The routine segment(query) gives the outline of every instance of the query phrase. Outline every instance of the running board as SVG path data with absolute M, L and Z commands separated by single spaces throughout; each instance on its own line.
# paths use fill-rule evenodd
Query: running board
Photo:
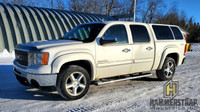
M 145 77 L 151 76 L 154 74 L 145 74 L 141 75 L 137 75 L 124 78 L 116 79 L 108 81 L 103 81 L 93 82 L 93 84 L 97 85 L 101 85 L 110 83 L 122 81 L 134 79 Z

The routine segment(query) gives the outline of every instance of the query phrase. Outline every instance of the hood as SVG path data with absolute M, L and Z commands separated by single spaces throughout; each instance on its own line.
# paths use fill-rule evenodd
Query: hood
M 46 49 L 44 48 L 55 47 L 60 46 L 71 45 L 83 43 L 80 41 L 65 40 L 50 40 L 48 41 L 43 41 L 35 42 L 31 42 L 24 44 L 20 44 L 16 47 L 19 48 L 21 48 L 31 50 Z

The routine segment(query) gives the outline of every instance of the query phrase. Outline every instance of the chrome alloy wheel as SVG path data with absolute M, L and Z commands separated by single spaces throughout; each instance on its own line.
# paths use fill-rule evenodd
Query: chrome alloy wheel
M 77 96 L 79 95 L 85 90 L 87 82 L 86 81 L 86 77 L 81 73 L 79 72 L 75 72 L 71 74 L 67 79 L 65 83 L 66 89 L 66 90 L 69 94 L 73 96 Z
M 175 66 L 172 61 L 171 61 L 167 62 L 167 63 L 164 70 L 166 78 L 167 77 L 171 77 L 169 76 L 173 75 L 175 68 Z

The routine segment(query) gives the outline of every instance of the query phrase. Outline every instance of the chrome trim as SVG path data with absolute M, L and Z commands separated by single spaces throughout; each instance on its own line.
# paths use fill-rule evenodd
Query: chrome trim
M 147 47 L 146 50 L 150 51 L 150 50 L 154 49 L 151 47 Z
M 116 66 L 121 65 L 132 64 L 132 60 L 122 60 L 124 61 L 112 62 L 103 62 L 105 63 L 101 62 L 103 63 L 98 63 L 97 66 L 99 67 L 103 67 Z
M 143 74 L 145 75 L 134 76 L 120 79 L 113 80 L 104 82 L 100 81 L 101 82 L 97 82 L 94 84 L 99 85 L 106 84 L 116 82 L 123 81 L 127 80 L 140 78 L 145 77 L 152 76 L 154 74 Z
M 133 63 L 140 63 L 153 61 L 153 59 L 140 59 L 136 60 L 133 60 Z
M 131 51 L 130 49 L 126 48 L 122 50 L 122 52 L 127 53 Z

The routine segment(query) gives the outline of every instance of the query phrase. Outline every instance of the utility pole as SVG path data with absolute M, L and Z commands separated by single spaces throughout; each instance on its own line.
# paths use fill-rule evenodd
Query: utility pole
M 134 0 L 134 12 L 133 10 L 134 13 L 133 18 L 133 22 L 135 22 L 136 16 L 135 18 L 136 12 L 136 0 Z
M 51 7 L 53 10 L 53 0 L 51 0 Z

